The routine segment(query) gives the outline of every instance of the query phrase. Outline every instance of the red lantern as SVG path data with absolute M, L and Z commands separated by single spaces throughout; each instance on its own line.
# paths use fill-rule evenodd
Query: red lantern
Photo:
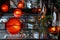
M 22 15 L 22 11 L 19 9 L 15 9 L 14 12 L 14 16 L 16 17 L 20 17 Z
M 7 4 L 3 4 L 1 7 L 1 8 L 3 12 L 7 12 L 8 10 L 8 5 Z
M 38 12 L 41 12 L 43 10 L 40 8 L 38 8 Z
M 6 28 L 8 32 L 8 33 L 12 34 L 16 34 L 20 32 L 21 28 L 21 23 L 19 19 L 15 18 L 11 18 L 7 21 L 6 26 Z
M 24 3 L 23 2 L 19 2 L 18 4 L 18 8 L 24 8 Z
M 54 27 L 52 27 L 48 29 L 50 33 L 56 33 L 56 28 Z
M 40 7 L 38 7 L 37 11 L 39 14 L 42 10 Z

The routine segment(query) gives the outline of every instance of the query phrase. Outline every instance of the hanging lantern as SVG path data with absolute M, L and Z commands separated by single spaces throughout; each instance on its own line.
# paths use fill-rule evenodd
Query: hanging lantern
M 43 10 L 39 7 L 41 6 L 38 6 L 37 11 L 39 13 Z
M 42 15 L 41 18 L 44 19 L 45 17 L 45 15 Z
M 19 9 L 15 9 L 14 12 L 14 16 L 16 17 L 20 17 L 22 15 L 22 11 Z
M 39 13 L 43 10 L 40 8 L 37 9 L 38 13 Z
M 55 27 L 51 27 L 48 29 L 50 33 L 56 33 L 56 28 Z
M 16 34 L 20 32 L 21 28 L 21 23 L 19 19 L 15 18 L 11 18 L 7 21 L 6 26 L 6 28 L 8 32 L 8 33 L 12 34 Z
M 3 12 L 7 12 L 8 10 L 9 9 L 7 4 L 3 4 L 1 7 L 1 8 Z
M 24 3 L 23 2 L 19 2 L 18 4 L 18 8 L 24 8 Z

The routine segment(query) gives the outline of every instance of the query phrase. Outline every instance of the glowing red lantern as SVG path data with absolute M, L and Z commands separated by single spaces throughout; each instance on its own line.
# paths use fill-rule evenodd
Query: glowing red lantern
M 45 15 L 42 15 L 41 18 L 44 19 L 45 17 Z
M 3 4 L 1 7 L 1 8 L 3 12 L 7 12 L 8 10 L 8 5 L 7 4 Z
M 8 33 L 12 34 L 16 34 L 20 32 L 21 28 L 21 23 L 19 19 L 15 18 L 11 18 L 7 21 L 6 26 L 6 28 L 8 32 Z
M 48 29 L 50 33 L 56 33 L 56 28 L 54 27 L 52 27 Z
M 40 5 L 37 10 L 38 14 L 39 13 L 43 10 L 40 8 Z
M 19 2 L 18 4 L 18 8 L 24 8 L 24 3 L 23 2 Z
M 14 16 L 16 17 L 20 17 L 22 15 L 22 11 L 19 9 L 15 9 L 14 12 Z
M 40 8 L 38 8 L 38 12 L 41 12 L 43 10 Z

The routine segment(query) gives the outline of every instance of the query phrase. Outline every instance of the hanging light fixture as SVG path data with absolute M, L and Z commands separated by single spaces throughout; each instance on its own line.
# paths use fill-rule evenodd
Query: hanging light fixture
M 48 29 L 50 33 L 56 33 L 56 27 L 51 27 Z
M 24 8 L 24 3 L 22 2 L 18 2 L 18 8 Z
M 14 16 L 16 17 L 20 17 L 21 16 L 23 12 L 19 9 L 15 9 L 14 12 Z
M 45 15 L 42 15 L 41 18 L 44 19 L 45 17 Z
M 43 9 L 39 6 L 38 5 L 37 11 L 39 14 L 42 10 Z
M 43 10 L 40 8 L 38 8 L 37 11 L 39 13 Z
M 21 23 L 19 19 L 15 18 L 10 18 L 5 25 L 6 25 L 7 32 L 11 34 L 16 34 L 20 32 L 21 28 Z
M 1 7 L 1 8 L 3 12 L 7 12 L 9 8 L 7 4 L 3 4 Z

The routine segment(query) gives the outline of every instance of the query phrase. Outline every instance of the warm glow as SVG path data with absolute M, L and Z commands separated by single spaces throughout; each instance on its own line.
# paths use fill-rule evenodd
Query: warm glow
M 13 27 L 18 30 L 19 28 L 20 27 L 14 26 Z
M 42 19 L 45 18 L 45 15 L 42 15 L 41 17 Z
M 55 27 L 52 27 L 51 30 L 54 31 L 55 31 Z
M 60 31 L 60 27 L 57 27 L 57 31 L 59 32 Z
M 1 6 L 1 8 L 3 12 L 7 12 L 8 10 L 8 5 L 4 4 Z
M 22 15 L 22 11 L 19 9 L 15 9 L 14 12 L 14 16 L 16 17 L 20 17 Z
M 40 7 L 38 10 L 38 12 L 41 12 L 42 11 Z
M 21 28 L 21 23 L 19 19 L 15 18 L 11 18 L 7 21 L 6 26 L 6 28 L 8 32 L 8 33 L 12 34 L 16 34 L 20 32 Z
M 18 4 L 18 8 L 24 8 L 24 3 L 20 2 Z
M 20 26 L 10 26 L 12 27 L 7 27 L 7 29 L 8 33 L 12 34 L 16 34 L 21 31 L 19 30 L 21 29 Z
M 22 0 L 22 3 L 24 3 L 24 0 Z
M 49 32 L 52 33 L 56 33 L 56 28 L 55 27 L 51 27 L 50 29 L 49 27 Z

